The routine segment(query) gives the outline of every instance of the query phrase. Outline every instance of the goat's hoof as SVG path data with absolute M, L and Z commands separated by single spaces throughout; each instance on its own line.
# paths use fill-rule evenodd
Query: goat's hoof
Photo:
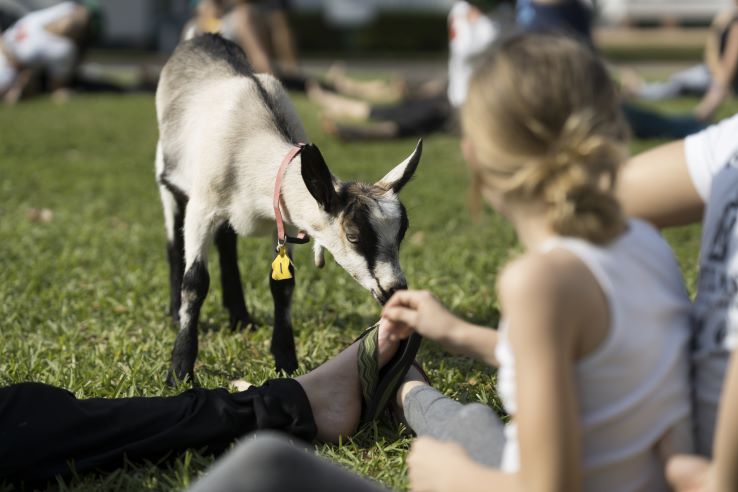
M 186 370 L 176 370 L 172 367 L 167 374 L 166 383 L 169 387 L 173 387 L 177 386 L 180 382 L 190 382 L 194 384 L 194 372 Z
M 298 366 L 296 356 L 294 354 L 287 356 L 279 356 L 275 355 L 275 361 L 276 371 L 279 372 L 283 371 L 287 374 L 293 374 L 297 370 Z
M 255 325 L 251 319 L 251 318 L 247 312 L 240 314 L 235 314 L 231 313 L 230 316 L 229 326 L 231 331 L 241 330 L 246 328 L 255 329 Z

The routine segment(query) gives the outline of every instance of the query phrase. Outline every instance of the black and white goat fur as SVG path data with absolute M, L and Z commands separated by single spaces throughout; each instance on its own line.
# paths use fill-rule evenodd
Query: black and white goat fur
M 170 268 L 171 315 L 180 328 L 173 350 L 168 382 L 194 377 L 193 369 L 198 350 L 197 327 L 199 312 L 209 288 L 208 248 L 214 238 L 218 250 L 222 275 L 223 303 L 230 313 L 230 328 L 248 325 L 251 320 L 244 299 L 236 253 L 236 235 L 254 235 L 274 232 L 275 218 L 272 204 L 275 179 L 282 160 L 294 144 L 307 141 L 307 135 L 282 85 L 270 75 L 253 74 L 240 48 L 216 35 L 205 35 L 181 44 L 163 69 L 156 97 L 157 114 L 160 136 L 156 151 L 156 174 L 164 210 Z M 305 229 L 314 241 L 316 264 L 322 266 L 322 246 L 329 250 L 337 262 L 381 303 L 385 303 L 395 290 L 407 287 L 398 257 L 400 244 L 408 225 L 407 214 L 396 196 L 417 169 L 422 149 L 420 141 L 413 153 L 374 185 L 341 181 L 332 176 L 317 146 L 308 144 L 285 172 L 281 194 L 281 207 L 290 230 Z M 271 346 L 277 369 L 291 372 L 298 368 L 289 310 L 295 279 L 274 281 L 269 278 L 276 316 Z M 269 266 L 271 257 L 258 260 Z

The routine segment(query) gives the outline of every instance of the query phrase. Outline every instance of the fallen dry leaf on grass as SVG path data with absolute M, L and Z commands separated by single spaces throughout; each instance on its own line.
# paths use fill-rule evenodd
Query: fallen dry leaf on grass
M 36 222 L 48 223 L 52 221 L 54 216 L 53 211 L 49 209 L 45 208 L 40 209 L 36 208 L 32 208 L 27 211 L 26 216 L 29 221 Z

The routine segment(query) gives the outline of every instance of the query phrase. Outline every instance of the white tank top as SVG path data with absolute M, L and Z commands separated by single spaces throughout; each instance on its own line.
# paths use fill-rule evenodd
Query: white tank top
M 678 266 L 668 245 L 651 225 L 631 219 L 628 231 L 609 245 L 600 247 L 579 239 L 557 237 L 545 243 L 544 252 L 562 248 L 576 255 L 590 270 L 598 282 L 609 304 L 610 326 L 608 335 L 596 350 L 575 364 L 575 384 L 581 429 L 584 487 L 588 491 L 650 491 L 667 490 L 663 477 L 663 463 L 655 448 L 655 443 L 678 423 L 684 424 L 690 413 L 687 347 L 690 329 L 689 322 L 690 304 Z M 515 420 L 516 407 L 515 362 L 507 334 L 508 326 L 502 321 L 496 355 L 500 364 L 497 376 L 497 389 L 506 409 L 513 418 L 506 428 L 506 441 L 502 464 L 503 471 L 514 472 L 519 469 L 519 450 Z

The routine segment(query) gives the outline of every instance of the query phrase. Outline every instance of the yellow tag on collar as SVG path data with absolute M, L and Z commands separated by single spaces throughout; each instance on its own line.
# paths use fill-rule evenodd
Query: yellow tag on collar
M 284 246 L 281 246 L 277 255 L 272 264 L 272 271 L 271 278 L 278 281 L 281 280 L 291 279 L 292 275 L 289 269 L 291 261 Z

